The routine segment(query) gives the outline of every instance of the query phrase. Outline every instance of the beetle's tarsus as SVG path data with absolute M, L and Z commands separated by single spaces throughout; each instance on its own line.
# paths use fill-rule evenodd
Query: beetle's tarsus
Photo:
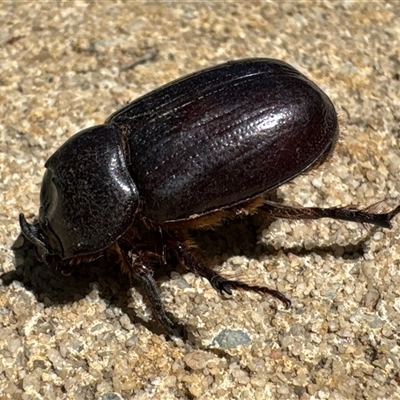
M 373 225 L 390 229 L 391 227 L 391 221 L 396 215 L 400 213 L 400 206 L 387 213 L 375 213 L 364 210 L 360 210 L 349 208 L 327 208 L 311 207 L 297 208 L 268 201 L 260 208 L 275 218 L 300 219 L 314 219 L 329 218 Z
M 285 309 L 291 307 L 291 301 L 279 291 L 271 289 L 267 287 L 250 285 L 244 282 L 237 280 L 230 280 L 225 278 L 209 267 L 197 259 L 193 253 L 187 247 L 184 243 L 176 242 L 175 246 L 170 247 L 175 253 L 180 263 L 187 267 L 192 272 L 199 276 L 206 278 L 210 283 L 213 288 L 222 294 L 232 295 L 232 290 L 239 290 L 252 291 L 261 294 L 268 294 L 280 300 L 285 305 Z
M 233 294 L 231 289 L 237 289 L 256 292 L 260 294 L 267 294 L 272 296 L 280 300 L 284 304 L 286 309 L 290 308 L 291 304 L 291 301 L 279 291 L 271 289 L 267 287 L 261 286 L 256 286 L 247 284 L 244 282 L 236 280 L 229 280 L 222 277 L 218 275 L 219 279 L 215 279 L 212 281 L 218 281 L 217 286 L 214 286 L 213 282 L 211 282 L 214 288 L 218 290 L 222 293 L 224 292 L 229 294 Z
M 388 213 L 387 214 L 388 218 L 388 222 L 390 229 L 391 227 L 391 221 L 396 215 L 400 213 L 400 205 L 398 206 L 394 209 Z
M 215 271 L 211 271 L 214 273 L 212 277 L 211 278 L 207 278 L 209 281 L 212 287 L 216 290 L 221 294 L 225 294 L 232 295 L 232 291 L 227 279 L 224 278 L 220 275 L 215 273 Z

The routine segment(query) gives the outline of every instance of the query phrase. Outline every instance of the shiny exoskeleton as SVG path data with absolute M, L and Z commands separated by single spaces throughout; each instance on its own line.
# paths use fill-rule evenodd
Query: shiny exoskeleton
M 334 107 L 329 98 L 311 81 L 287 63 L 271 59 L 248 59 L 230 62 L 195 73 L 166 85 L 130 103 L 109 117 L 103 124 L 82 131 L 73 136 L 52 155 L 46 163 L 40 198 L 39 221 L 30 225 L 21 213 L 20 223 L 23 234 L 36 246 L 38 257 L 49 264 L 61 265 L 64 269 L 109 253 L 117 254 L 123 270 L 140 280 L 151 303 L 155 316 L 168 332 L 173 333 L 173 324 L 165 313 L 153 275 L 159 261 L 154 260 L 154 253 L 159 254 L 159 260 L 165 260 L 164 255 L 172 254 L 179 262 L 198 275 L 207 278 L 216 290 L 230 294 L 233 289 L 243 289 L 273 295 L 289 306 L 291 302 L 278 291 L 265 287 L 249 285 L 241 281 L 226 279 L 199 260 L 189 242 L 189 230 L 212 227 L 227 218 L 263 210 L 275 217 L 316 219 L 326 217 L 372 224 L 389 228 L 391 219 L 400 211 L 399 207 L 388 213 L 380 214 L 345 208 L 295 208 L 271 202 L 265 194 L 324 162 L 332 152 L 338 137 L 338 121 Z M 147 237 L 147 243 L 143 243 L 141 236 Z

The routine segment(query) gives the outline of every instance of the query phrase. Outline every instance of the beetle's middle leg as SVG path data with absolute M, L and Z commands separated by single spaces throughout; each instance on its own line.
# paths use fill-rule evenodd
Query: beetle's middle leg
M 260 294 L 268 294 L 282 301 L 287 309 L 291 306 L 291 301 L 279 291 L 262 286 L 250 285 L 242 281 L 226 279 L 204 263 L 199 260 L 192 251 L 189 246 L 182 241 L 172 239 L 169 241 L 168 248 L 174 253 L 181 264 L 197 275 L 206 278 L 214 289 L 221 293 L 232 294 L 232 290 L 238 289 L 256 292 Z
M 279 204 L 272 202 L 266 201 L 260 208 L 275 218 L 302 219 L 311 219 L 330 218 L 374 225 L 385 228 L 391 228 L 391 221 L 396 215 L 400 213 L 400 205 L 388 213 L 375 213 L 365 210 L 361 210 L 349 208 L 328 208 L 310 207 L 298 208 Z

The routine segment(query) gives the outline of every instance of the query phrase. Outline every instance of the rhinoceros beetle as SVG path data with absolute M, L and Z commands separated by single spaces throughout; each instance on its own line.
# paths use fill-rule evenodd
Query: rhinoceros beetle
M 278 291 L 223 277 L 199 259 L 189 239 L 191 230 L 212 227 L 229 218 L 262 210 L 277 218 L 306 219 L 332 218 L 370 224 L 390 228 L 392 218 L 400 212 L 400 206 L 390 212 L 381 214 L 346 208 L 296 208 L 272 202 L 268 195 L 274 189 L 324 162 L 331 155 L 339 134 L 337 114 L 331 101 L 321 89 L 293 67 L 282 61 L 261 58 L 233 61 L 197 72 L 168 84 L 130 103 L 110 116 L 103 124 L 86 129 L 74 135 L 48 159 L 41 189 L 39 221 L 30 225 L 20 214 L 20 226 L 25 237 L 36 246 L 38 258 L 46 263 L 67 268 L 109 253 L 116 255 L 123 270 L 140 281 L 152 306 L 154 316 L 169 333 L 173 333 L 173 324 L 166 314 L 153 276 L 157 266 L 154 253 L 163 261 L 169 253 L 191 271 L 208 280 L 217 291 L 231 294 L 233 289 L 242 289 L 272 295 L 289 307 L 291 301 Z M 140 232 L 146 232 L 152 243 L 143 243 Z

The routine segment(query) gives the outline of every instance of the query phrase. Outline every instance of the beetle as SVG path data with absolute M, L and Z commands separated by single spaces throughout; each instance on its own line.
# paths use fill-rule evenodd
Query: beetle
M 235 288 L 272 295 L 289 307 L 291 301 L 277 290 L 224 278 L 200 259 L 190 241 L 191 230 L 211 228 L 230 218 L 263 210 L 276 218 L 304 219 L 334 218 L 391 228 L 391 220 L 400 210 L 400 206 L 387 213 L 376 213 L 348 208 L 297 208 L 276 203 L 268 199 L 272 190 L 327 161 L 332 153 L 339 135 L 338 120 L 334 106 L 326 94 L 314 83 L 287 63 L 267 57 L 232 61 L 197 72 L 172 82 L 128 104 L 113 114 L 102 124 L 80 131 L 69 139 L 48 159 L 40 193 L 39 220 L 30 225 L 21 213 L 20 224 L 23 235 L 35 245 L 38 258 L 50 265 L 60 266 L 67 271 L 77 265 L 110 253 L 117 257 L 122 269 L 142 283 L 155 317 L 168 333 L 174 333 L 174 325 L 165 312 L 154 277 L 157 266 L 154 256 L 161 261 L 171 255 L 196 275 L 206 278 L 218 292 L 230 294 Z

